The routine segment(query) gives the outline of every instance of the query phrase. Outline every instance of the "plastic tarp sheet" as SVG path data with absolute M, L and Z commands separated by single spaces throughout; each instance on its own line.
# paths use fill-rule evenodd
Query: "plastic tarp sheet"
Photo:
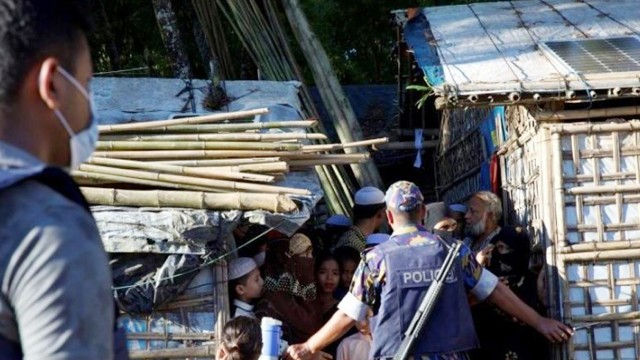
M 318 178 L 313 170 L 289 173 L 286 178 L 277 185 L 305 188 L 311 191 L 312 195 L 292 197 L 299 205 L 298 212 L 287 214 L 276 214 L 264 211 L 213 211 L 171 208 L 144 208 L 97 206 L 92 207 L 106 250 L 112 253 L 147 253 L 204 255 L 211 252 L 214 243 L 230 244 L 232 230 L 244 218 L 251 222 L 277 228 L 282 233 L 291 235 L 310 217 L 310 213 L 322 196 L 322 191 Z M 181 113 L 187 103 L 190 113 L 192 104 L 196 105 L 195 113 L 210 113 L 201 106 L 207 88 L 205 80 L 192 80 L 191 91 L 185 91 L 185 82 L 177 79 L 127 78 L 103 78 L 97 77 L 92 83 L 100 124 L 109 124 L 166 119 L 175 114 Z M 269 107 L 270 113 L 255 117 L 256 122 L 299 120 L 301 116 L 297 82 L 243 81 L 228 81 L 223 84 L 227 94 L 232 100 L 222 111 L 235 111 Z
M 579 74 L 557 60 L 538 45 L 546 41 L 573 40 L 637 35 L 640 31 L 640 9 L 636 0 L 585 0 L 579 1 L 557 0 L 526 0 L 423 8 L 422 16 L 415 17 L 405 25 L 405 36 L 429 82 L 439 94 L 455 93 L 459 95 L 519 92 L 563 92 L 569 90 L 609 89 L 614 86 L 625 87 L 638 87 L 638 80 L 636 75 L 624 76 L 620 73 L 602 74 Z

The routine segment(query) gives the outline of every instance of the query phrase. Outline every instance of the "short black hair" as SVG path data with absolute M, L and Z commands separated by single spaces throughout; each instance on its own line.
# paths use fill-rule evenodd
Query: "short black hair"
M 347 261 L 352 261 L 358 264 L 361 259 L 361 253 L 357 250 L 351 247 L 346 246 L 342 246 L 335 249 L 333 253 L 335 258 L 337 259 L 340 267 L 342 268 L 344 263 Z
M 316 257 L 315 262 L 315 273 L 317 274 L 321 266 L 324 262 L 332 260 L 336 262 L 338 265 L 340 273 L 342 270 L 342 265 L 336 256 L 335 256 L 329 252 L 323 252 Z
M 57 56 L 63 65 L 71 71 L 75 70 L 75 58 L 83 35 L 87 35 L 92 29 L 91 13 L 90 8 L 91 1 L 85 0 L 0 0 L 0 80 L 0 103 L 5 104 L 13 102 L 27 73 L 32 66 L 47 56 Z
M 363 205 L 358 205 L 356 204 L 353 208 L 353 220 L 354 224 L 361 220 L 373 218 L 378 212 L 386 207 L 386 203 L 379 203 L 381 204 Z

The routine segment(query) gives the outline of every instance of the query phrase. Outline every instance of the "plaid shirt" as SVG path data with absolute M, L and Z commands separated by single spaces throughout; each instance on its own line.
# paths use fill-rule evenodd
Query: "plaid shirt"
M 366 310 L 369 306 L 376 315 L 380 306 L 382 290 L 386 283 L 386 264 L 384 260 L 384 254 L 378 251 L 378 246 L 364 253 L 364 259 L 360 263 L 354 275 L 349 294 L 345 298 L 340 304 L 340 309 L 356 320 L 362 320 L 366 315 Z M 467 291 L 473 293 L 480 301 L 487 297 L 493 290 L 497 283 L 497 278 L 489 272 L 484 270 L 476 261 L 469 247 L 463 246 L 460 251 L 459 256 L 461 260 L 464 286 Z M 395 241 L 402 246 L 413 246 L 436 241 L 441 241 L 421 226 L 412 225 L 395 230 L 390 241 Z M 423 360 L 465 360 L 469 358 L 465 352 L 457 353 L 443 354 L 420 358 Z
M 363 232 L 356 226 L 351 226 L 351 228 L 344 233 L 339 239 L 334 249 L 341 247 L 350 247 L 355 249 L 359 252 L 364 251 L 366 242 L 366 238 Z

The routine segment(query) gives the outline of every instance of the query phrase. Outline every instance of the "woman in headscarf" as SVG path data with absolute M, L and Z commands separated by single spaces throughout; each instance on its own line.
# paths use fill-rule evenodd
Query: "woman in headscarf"
M 426 212 L 424 220 L 423 219 L 424 226 L 428 231 L 439 236 L 444 240 L 449 242 L 453 240 L 454 236 L 454 232 L 457 226 L 457 222 L 453 217 L 448 206 L 442 202 L 434 202 L 426 205 Z
M 256 306 L 255 314 L 259 317 L 267 316 L 283 321 L 283 337 L 290 343 L 297 343 L 306 341 L 312 334 L 322 326 L 322 310 L 316 301 L 316 291 L 312 245 L 311 241 L 304 234 L 294 234 L 290 241 L 286 238 L 269 243 L 264 270 L 265 276 L 265 292 L 262 299 Z
M 503 313 L 495 307 L 488 304 L 479 304 L 472 309 L 477 333 L 480 341 L 481 349 L 472 355 L 472 359 L 495 360 L 543 360 L 548 358 L 548 343 L 532 328 Z M 534 309 L 542 313 L 543 311 L 537 297 L 536 275 L 529 270 L 530 244 L 527 234 L 521 227 L 507 227 L 503 228 L 491 241 L 493 248 L 490 261 L 486 267 L 504 283 L 522 300 Z

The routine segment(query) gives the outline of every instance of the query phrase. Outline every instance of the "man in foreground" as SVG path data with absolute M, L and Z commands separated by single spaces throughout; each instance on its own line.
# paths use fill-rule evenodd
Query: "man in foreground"
M 114 306 L 111 290 L 111 274 L 96 224 L 78 187 L 65 171 L 77 167 L 91 155 L 98 137 L 97 124 L 90 105 L 89 83 L 92 75 L 92 67 L 86 35 L 90 14 L 85 1 L 59 0 L 0 0 L 0 153 L 0 323 L 0 358 L 34 360 L 61 359 L 114 359 Z

